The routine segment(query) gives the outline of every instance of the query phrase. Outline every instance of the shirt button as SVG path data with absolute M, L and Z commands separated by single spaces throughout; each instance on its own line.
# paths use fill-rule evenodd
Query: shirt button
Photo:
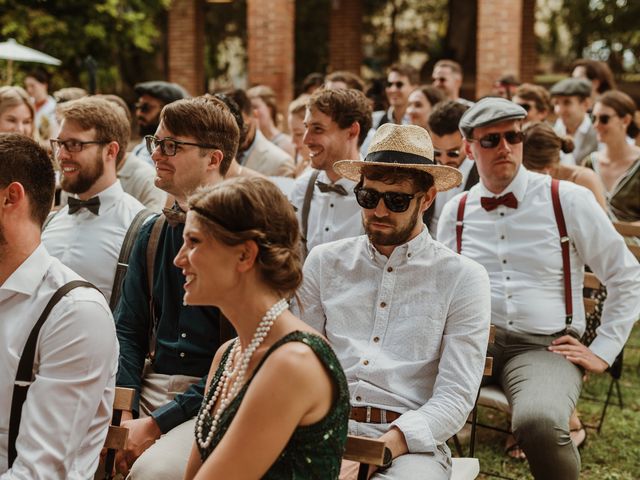
M 392 267 L 388 267 L 387 271 L 390 272 L 394 271 L 393 270 L 393 268 Z
M 363 363 L 366 367 L 369 363 L 369 362 L 368 360 L 364 360 Z
M 508 321 L 508 323 L 509 325 L 513 325 L 513 321 Z
M 356 396 L 356 401 L 361 401 L 362 400 L 360 396 Z
M 411 253 L 409 252 L 407 255 L 408 259 L 409 258 L 411 257 Z
M 507 275 L 506 280 L 510 280 L 510 277 L 508 276 Z
M 500 212 L 500 216 L 504 216 L 504 212 Z
M 329 231 L 329 227 L 325 227 L 325 231 L 328 232 Z
M 505 238 L 504 234 L 503 236 L 502 234 L 500 238 L 502 239 L 500 240 L 502 240 L 506 239 Z
M 331 202 L 330 207 L 333 208 L 334 206 L 333 202 L 332 204 Z
M 385 302 L 381 302 L 380 305 L 380 307 L 384 308 L 386 307 L 386 303 Z
M 505 260 L 504 258 L 502 261 L 503 264 L 506 264 L 507 262 L 506 258 Z
M 378 336 L 377 336 L 373 338 L 374 343 L 378 343 L 380 339 Z
M 185 353 L 183 352 L 181 352 L 180 355 L 181 358 L 184 358 L 185 357 Z
M 187 334 L 183 332 L 182 334 L 181 332 L 181 338 L 186 338 Z
M 507 298 L 507 299 L 511 299 L 512 297 L 512 295 L 508 295 Z

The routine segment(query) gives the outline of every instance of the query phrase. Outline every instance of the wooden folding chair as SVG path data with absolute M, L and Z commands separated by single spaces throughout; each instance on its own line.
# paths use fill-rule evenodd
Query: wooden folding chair
M 366 480 L 370 464 L 379 466 L 383 464 L 385 442 L 377 439 L 372 439 L 364 437 L 350 435 L 347 440 L 346 449 L 342 458 L 360 463 L 358 475 L 358 480 Z M 452 480 L 472 480 L 478 477 L 479 471 L 479 461 L 475 458 L 452 458 Z
M 128 429 L 120 426 L 122 414 L 122 410 L 131 410 L 135 394 L 135 390 L 130 388 L 116 387 L 113 408 L 113 412 L 111 424 L 108 431 L 104 446 L 107 450 L 104 466 L 104 476 L 99 478 L 110 480 L 113 478 L 113 471 L 116 452 L 124 448 L 128 437 Z

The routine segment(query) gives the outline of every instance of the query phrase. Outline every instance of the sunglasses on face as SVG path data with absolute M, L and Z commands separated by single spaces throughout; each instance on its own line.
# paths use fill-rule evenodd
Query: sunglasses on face
M 142 113 L 147 113 L 151 111 L 152 110 L 152 106 L 151 104 L 142 102 L 144 103 L 136 103 L 135 105 L 135 109 L 140 111 Z
M 522 142 L 524 138 L 524 135 L 522 131 L 509 131 L 502 133 L 494 133 L 488 134 L 478 139 L 471 139 L 471 141 L 477 141 L 483 148 L 488 149 L 496 148 L 500 143 L 503 136 L 508 143 L 512 145 L 518 144 Z
M 217 149 L 216 146 L 208 144 L 201 144 L 190 142 L 176 140 L 169 138 L 165 138 L 161 140 L 152 135 L 146 135 L 145 140 L 147 149 L 150 155 L 159 147 L 162 154 L 166 156 L 174 156 L 177 154 L 178 146 L 185 145 L 197 146 L 201 148 L 210 148 Z
M 519 106 L 523 108 L 526 112 L 529 112 L 531 108 L 531 105 L 527 103 L 518 103 Z
M 450 158 L 454 159 L 459 157 L 460 153 L 460 149 L 441 150 L 437 149 L 434 148 L 434 156 L 437 158 L 444 154 Z
M 399 81 L 393 82 L 387 81 L 386 86 L 388 88 L 390 88 L 394 86 L 398 89 L 402 89 L 404 85 L 404 83 L 403 81 Z
M 446 83 L 447 79 L 446 77 L 434 77 L 433 79 L 433 83 Z
M 607 125 L 610 119 L 614 116 L 616 116 L 615 114 L 611 115 L 608 114 L 594 115 L 592 113 L 591 118 L 592 122 L 594 125 L 597 121 L 603 125 Z
M 356 187 L 354 190 L 357 202 L 362 207 L 366 209 L 373 209 L 377 207 L 381 196 L 387 209 L 392 212 L 397 213 L 401 213 L 406 211 L 415 195 L 411 194 L 396 192 L 380 192 L 373 189 L 361 187 Z

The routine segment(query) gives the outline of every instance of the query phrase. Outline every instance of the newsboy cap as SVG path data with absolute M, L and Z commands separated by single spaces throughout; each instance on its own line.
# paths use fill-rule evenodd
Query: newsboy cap
M 463 136 L 468 139 L 472 138 L 473 130 L 476 128 L 506 121 L 522 119 L 527 116 L 527 112 L 519 105 L 511 101 L 501 97 L 486 97 L 477 102 L 462 115 L 459 125 L 459 128 Z
M 550 90 L 551 96 L 579 96 L 585 98 L 589 97 L 591 94 L 591 83 L 589 80 L 582 78 L 574 78 L 570 77 L 562 80 L 553 85 Z
M 163 81 L 149 81 L 136 84 L 134 88 L 135 93 L 139 96 L 141 96 L 145 94 L 151 96 L 160 100 L 166 104 L 185 98 L 189 98 L 189 95 L 183 87 L 177 84 Z

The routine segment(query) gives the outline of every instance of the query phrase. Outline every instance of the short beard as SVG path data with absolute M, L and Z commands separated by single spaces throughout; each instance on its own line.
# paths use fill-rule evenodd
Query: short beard
M 97 154 L 95 160 L 95 164 L 91 167 L 86 166 L 84 171 L 80 171 L 75 180 L 67 180 L 63 173 L 60 182 L 61 188 L 68 193 L 77 194 L 82 194 L 88 191 L 104 173 L 104 162 L 102 161 L 101 154 Z
M 147 135 L 154 135 L 159 125 L 159 117 L 157 120 L 150 124 L 142 125 L 144 124 L 139 124 L 139 134 L 143 137 Z
M 386 233 L 378 231 L 371 231 L 366 220 L 363 221 L 365 231 L 370 241 L 373 245 L 388 246 L 397 246 L 402 245 L 408 241 L 415 226 L 418 218 L 420 205 L 417 201 L 410 218 L 405 225 L 396 227 L 393 231 Z M 391 226 L 395 225 L 382 219 L 377 219 L 377 223 L 384 223 Z

